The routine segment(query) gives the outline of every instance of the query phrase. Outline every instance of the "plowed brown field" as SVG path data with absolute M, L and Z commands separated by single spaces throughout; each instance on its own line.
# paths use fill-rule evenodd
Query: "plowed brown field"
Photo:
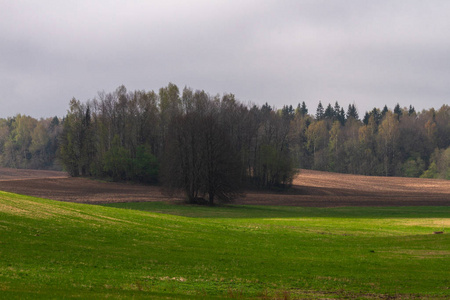
M 248 191 L 244 197 L 238 199 L 233 203 L 240 204 L 279 205 L 328 207 L 345 206 L 450 206 L 450 181 L 446 180 L 389 177 L 372 177 L 305 170 L 301 170 L 294 182 L 293 188 L 286 192 L 279 193 L 273 192 Z M 0 190 L 15 193 L 63 201 L 87 203 L 154 201 L 175 200 L 162 194 L 159 187 L 133 184 L 104 182 L 82 178 L 69 178 L 65 172 L 29 170 L 21 170 L 0 168 Z

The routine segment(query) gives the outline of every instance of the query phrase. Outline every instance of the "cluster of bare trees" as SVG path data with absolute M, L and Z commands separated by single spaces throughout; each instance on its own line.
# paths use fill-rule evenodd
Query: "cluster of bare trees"
M 195 202 L 207 195 L 211 204 L 216 197 L 224 201 L 233 198 L 241 186 L 244 179 L 239 154 L 239 149 L 233 146 L 232 136 L 223 120 L 225 116 L 221 101 L 212 101 L 206 93 L 202 92 L 193 93 L 188 89 L 183 94 L 183 104 L 180 113 L 174 115 L 169 124 L 165 151 L 162 157 L 162 179 L 169 191 L 180 190 L 185 192 L 190 202 Z
M 72 99 L 68 113 L 64 120 L 63 129 L 60 139 L 60 157 L 67 171 L 73 175 L 110 177 L 116 180 L 136 180 L 150 182 L 155 182 L 159 179 L 171 191 L 182 190 L 191 203 L 205 197 L 212 204 L 215 199 L 224 200 L 232 199 L 239 192 L 241 187 L 249 184 L 260 187 L 285 187 L 291 184 L 294 173 L 294 161 L 291 151 L 289 135 L 291 120 L 284 117 L 267 105 L 261 107 L 244 105 L 235 99 L 233 95 L 212 96 L 203 91 L 194 91 L 186 87 L 181 93 L 176 85 L 171 84 L 160 89 L 158 93 L 141 91 L 129 92 L 122 86 L 112 93 L 101 93 L 93 100 L 85 103 Z
M 5 119 L 0 119 L 0 165 L 5 167 L 18 168 L 45 169 L 51 169 L 60 170 L 61 166 L 56 158 L 58 147 L 58 138 L 62 129 L 58 117 L 38 120 L 29 116 L 19 115 Z

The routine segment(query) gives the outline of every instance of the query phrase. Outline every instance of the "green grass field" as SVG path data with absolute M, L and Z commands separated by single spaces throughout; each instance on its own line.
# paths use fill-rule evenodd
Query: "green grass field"
M 309 298 L 384 298 L 395 296 L 403 299 L 414 298 L 450 298 L 450 234 L 432 234 L 450 226 L 450 207 L 316 208 L 249 206 L 200 207 L 162 203 L 133 203 L 98 206 L 59 202 L 0 192 L 0 299 L 22 298 L 136 298 L 185 299 L 224 298 L 300 299 Z

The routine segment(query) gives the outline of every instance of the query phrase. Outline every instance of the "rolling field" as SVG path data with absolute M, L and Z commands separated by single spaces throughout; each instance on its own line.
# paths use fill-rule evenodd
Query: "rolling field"
M 167 201 L 128 202 L 108 201 L 101 206 L 48 200 L 0 191 L 0 298 L 41 299 L 58 298 L 101 298 L 212 299 L 216 298 L 257 299 L 450 299 L 450 236 L 447 232 L 450 225 L 450 207 L 447 187 L 438 185 L 437 192 L 429 198 L 438 201 L 442 197 L 442 206 L 407 206 L 347 207 L 335 203 L 332 207 L 306 207 L 263 205 L 232 205 L 212 207 L 189 206 Z M 309 191 L 337 201 L 352 191 L 351 186 L 339 191 L 323 184 L 313 185 L 317 173 L 312 172 Z M 285 196 L 293 199 L 311 196 L 294 192 Z M 364 183 L 353 194 L 373 193 L 362 189 Z M 272 194 L 273 204 L 277 204 L 279 194 Z M 395 192 L 383 189 L 378 195 Z M 442 181 L 425 181 L 421 184 L 439 183 Z M 53 178 L 55 182 L 68 180 L 63 178 Z M 270 194 L 261 194 L 266 202 Z M 241 201 L 250 201 L 254 194 Z M 432 234 L 443 230 L 445 234 Z
M 309 207 L 375 206 L 450 206 L 450 180 L 388 177 L 371 177 L 306 170 L 301 170 L 294 180 L 292 189 L 287 192 L 277 193 L 251 190 L 246 192 L 246 196 L 235 200 L 233 204 L 258 205 L 283 205 Z M 170 199 L 167 195 L 162 194 L 159 187 L 134 184 L 104 182 L 82 178 L 70 178 L 63 172 L 28 170 L 19 170 L 0 168 L 0 190 L 20 194 L 62 201 L 96 204 L 122 202 L 177 201 L 181 198 Z

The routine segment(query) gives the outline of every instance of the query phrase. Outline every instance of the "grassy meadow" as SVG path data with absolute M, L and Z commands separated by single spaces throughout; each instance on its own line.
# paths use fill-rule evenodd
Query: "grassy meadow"
M 157 202 L 112 204 L 99 206 L 60 202 L 0 192 L 0 298 L 42 299 L 63 298 L 131 298 L 182 299 L 259 298 L 263 299 L 374 298 L 398 297 L 403 299 L 416 298 L 450 298 L 450 234 L 432 234 L 450 228 L 450 207 L 314 208 L 259 206 L 231 206 L 201 207 Z

